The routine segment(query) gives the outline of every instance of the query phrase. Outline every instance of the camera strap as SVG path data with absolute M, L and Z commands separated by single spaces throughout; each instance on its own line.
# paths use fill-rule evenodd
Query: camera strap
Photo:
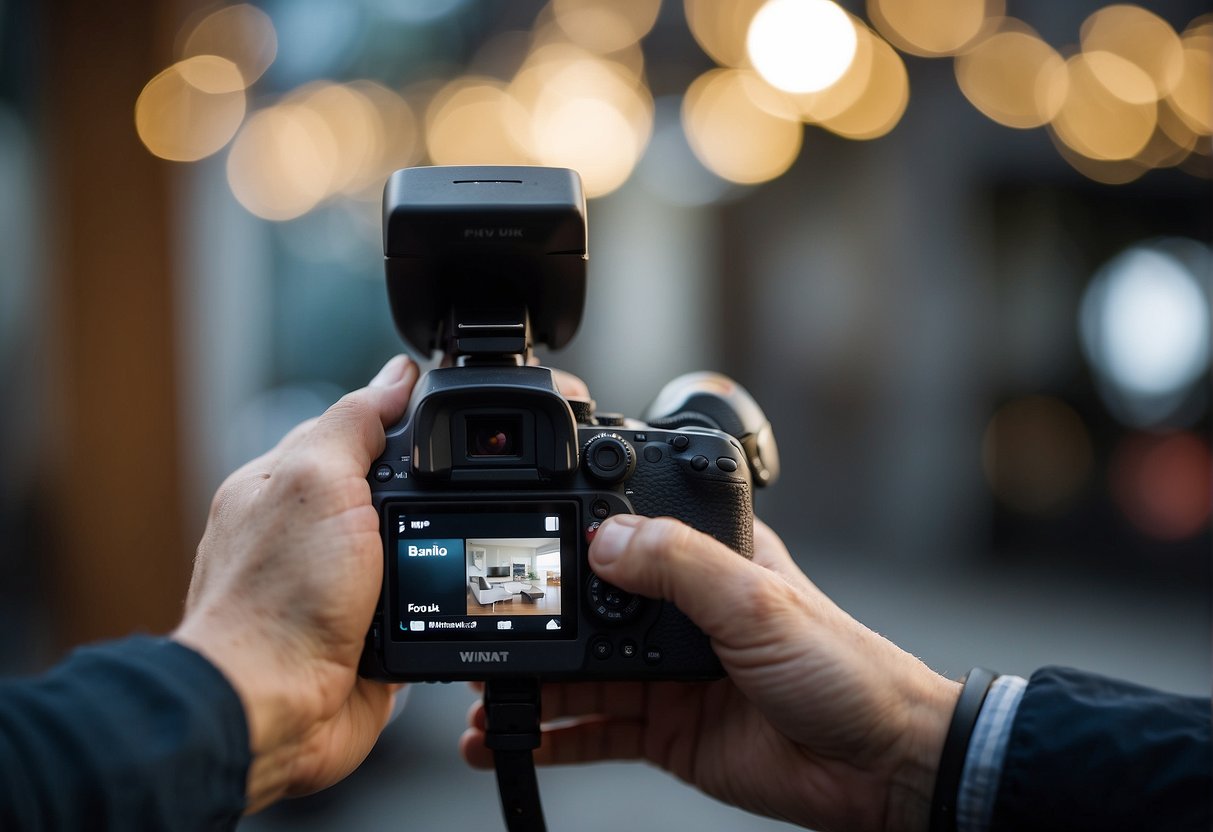
M 538 679 L 502 679 L 486 681 L 484 691 L 484 701 L 486 717 L 486 746 L 493 751 L 499 793 L 503 814 L 508 832 L 546 832 L 532 751 L 540 746 L 540 685 Z

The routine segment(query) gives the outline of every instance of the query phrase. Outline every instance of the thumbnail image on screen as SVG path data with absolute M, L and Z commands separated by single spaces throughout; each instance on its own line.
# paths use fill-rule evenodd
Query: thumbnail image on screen
M 466 615 L 559 615 L 561 611 L 561 582 L 560 539 L 556 537 L 537 537 L 533 538 L 478 538 L 465 540 L 467 587 Z

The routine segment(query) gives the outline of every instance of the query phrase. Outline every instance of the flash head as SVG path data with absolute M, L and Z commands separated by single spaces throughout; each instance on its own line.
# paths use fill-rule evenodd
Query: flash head
M 568 169 L 519 166 L 434 166 L 398 170 L 388 179 L 383 200 L 384 256 L 389 299 L 395 324 L 402 337 L 426 358 L 439 349 L 451 356 L 487 352 L 527 354 L 532 344 L 558 348 L 568 343 L 578 328 L 584 307 L 587 257 L 585 201 L 578 173 Z

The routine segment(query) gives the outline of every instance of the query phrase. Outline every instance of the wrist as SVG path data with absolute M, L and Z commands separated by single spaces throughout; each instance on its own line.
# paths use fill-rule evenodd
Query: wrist
M 933 673 L 924 676 L 914 689 L 905 696 L 905 726 L 896 763 L 892 767 L 889 779 L 884 829 L 888 832 L 925 832 L 929 827 L 932 801 L 940 758 L 962 687 L 960 683 Z
M 251 647 L 250 642 L 260 637 L 251 636 L 252 628 L 230 627 L 208 627 L 194 619 L 187 619 L 172 635 L 173 639 L 201 654 L 221 672 L 240 698 L 245 713 L 251 758 L 246 793 L 249 812 L 263 807 L 284 793 L 291 782 L 291 764 L 306 732 L 315 719 L 308 715 L 312 708 L 303 695 L 308 685 L 292 684 L 291 662 L 281 652 L 268 657 Z

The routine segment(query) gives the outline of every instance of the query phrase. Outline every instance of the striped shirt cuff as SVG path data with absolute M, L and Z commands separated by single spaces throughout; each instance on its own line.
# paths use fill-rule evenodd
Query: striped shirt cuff
M 983 704 L 973 731 L 964 764 L 957 799 L 957 812 L 956 819 L 958 832 L 988 832 L 1008 742 L 1015 716 L 1028 682 L 1019 676 L 998 676 L 993 683 Z

